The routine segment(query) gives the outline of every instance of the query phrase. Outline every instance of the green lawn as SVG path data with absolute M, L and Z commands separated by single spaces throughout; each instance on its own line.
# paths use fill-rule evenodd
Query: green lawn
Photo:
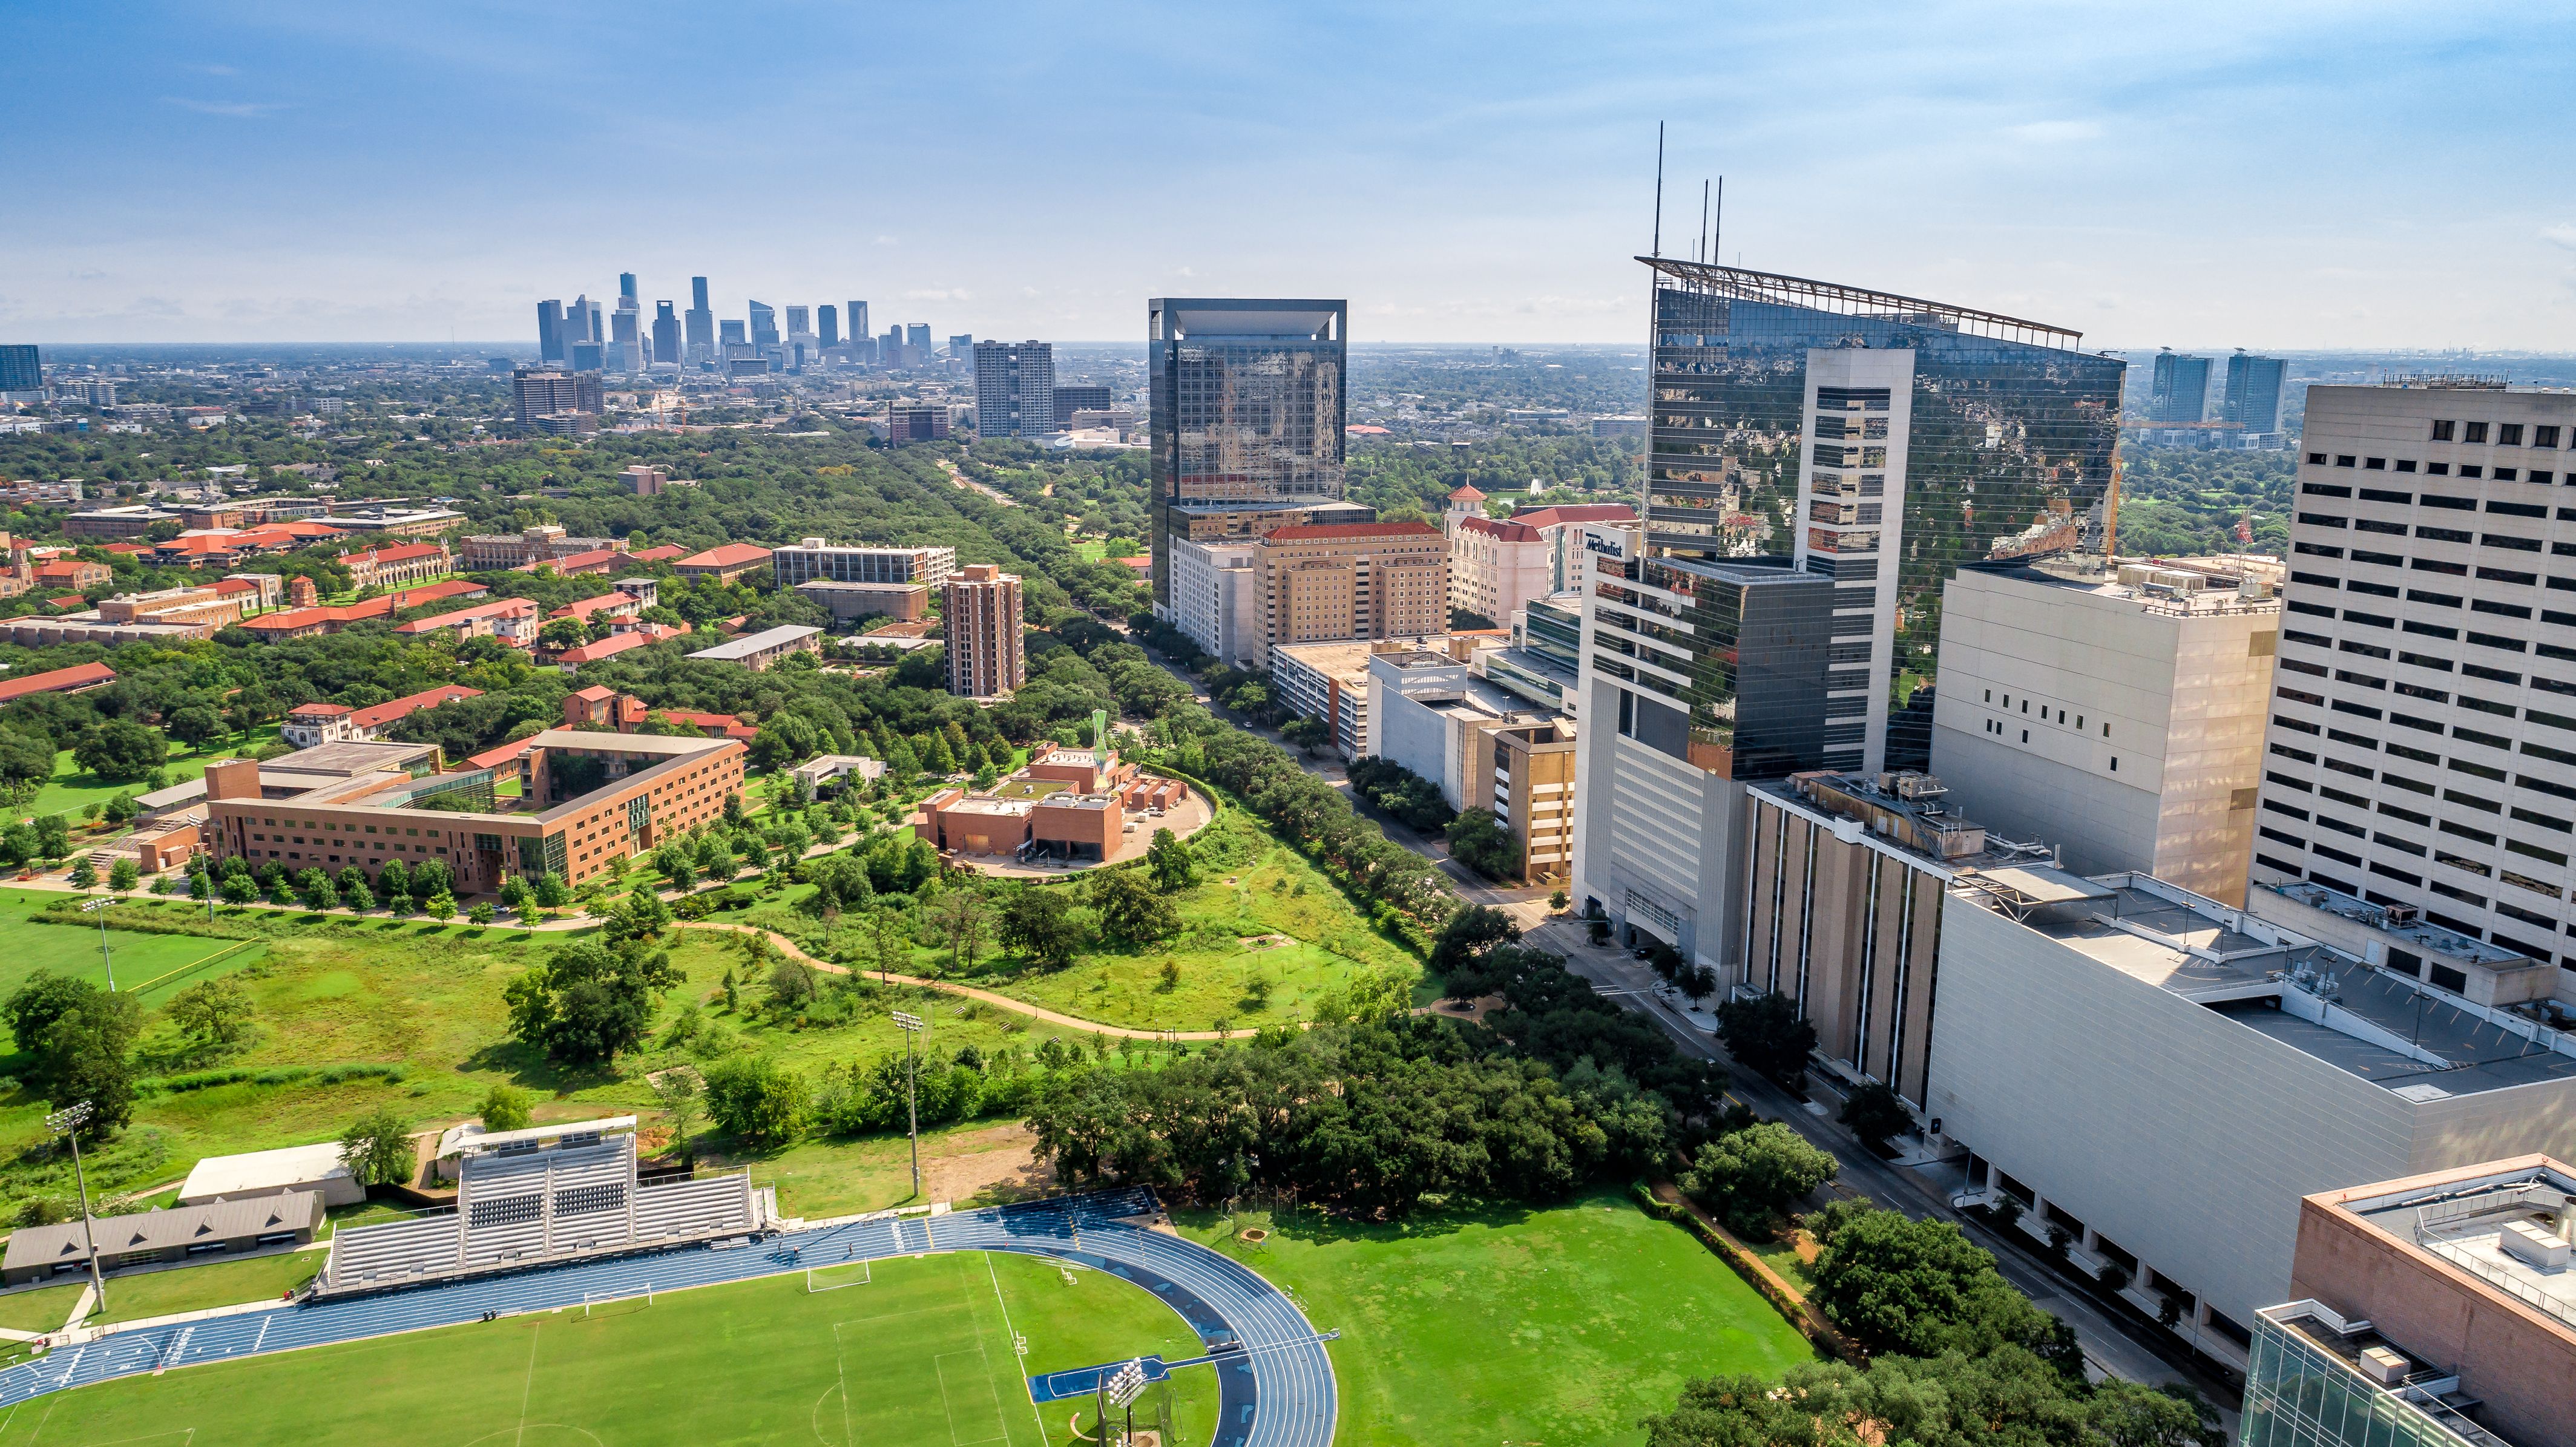
M 110 961 L 121 989 L 145 988 L 146 1003 L 160 1005 L 176 990 L 195 980 L 245 967 L 260 958 L 265 947 L 255 943 L 237 950 L 238 941 L 181 935 L 163 935 L 111 929 L 106 932 L 107 958 L 102 959 L 100 931 L 86 924 L 29 923 L 31 916 L 66 898 L 58 892 L 0 888 L 0 998 L 13 991 L 39 967 L 105 987 Z M 187 966 L 209 961 L 207 968 L 192 970 Z
M 103 805 L 119 793 L 141 794 L 151 789 L 143 780 L 109 781 L 79 768 L 68 749 L 57 754 L 53 776 L 38 793 L 29 810 L 31 814 L 75 813 L 93 801 Z M 272 724 L 255 731 L 247 741 L 233 737 L 202 750 L 186 750 L 174 745 L 165 767 L 170 785 L 175 785 L 201 777 L 208 762 L 237 755 L 244 747 L 279 737 L 279 727 Z
M 0 1328 L 37 1333 L 48 1333 L 64 1328 L 82 1287 L 78 1284 L 43 1287 L 0 1295 Z
M 1291 1215 L 1188 1213 L 1180 1218 L 1186 1236 L 1227 1251 L 1294 1295 L 1317 1328 L 1345 1333 L 1331 1348 L 1341 1395 L 1340 1440 L 1389 1446 L 1637 1443 L 1641 1416 L 1668 1409 L 1685 1379 L 1717 1373 L 1775 1374 L 1812 1354 L 1805 1340 L 1725 1265 L 1680 1228 L 1651 1220 L 1620 1192 L 1605 1191 L 1553 1210 L 1505 1210 L 1384 1225 L 1335 1221 L 1307 1211 Z M 1247 1246 L 1236 1234 L 1249 1225 L 1274 1231 L 1264 1243 Z
M 327 1254 L 316 1250 L 287 1253 L 154 1271 L 131 1276 L 110 1275 L 106 1281 L 109 1310 L 90 1319 L 96 1323 L 132 1321 L 249 1302 L 275 1300 L 306 1283 L 324 1264 Z
M 124 1379 L 49 1399 L 0 1423 L 0 1447 L 164 1439 L 196 1447 L 322 1440 L 381 1442 L 423 1440 L 544 1447 L 607 1442 L 816 1442 L 828 1447 L 1060 1446 L 1070 1441 L 1071 1403 L 1034 1407 L 1023 1377 L 1145 1354 L 1196 1355 L 1198 1344 L 1177 1315 L 1145 1291 L 1109 1276 L 1006 1254 L 946 1253 L 872 1263 L 864 1283 L 811 1292 L 803 1275 L 657 1295 L 649 1308 L 638 1303 L 521 1317 Z M 1139 1426 L 1168 1411 L 1174 1443 L 1211 1439 L 1217 1386 L 1208 1368 L 1187 1369 L 1137 1404 Z M 1027 1338 L 1027 1357 L 1015 1355 L 1013 1333 Z

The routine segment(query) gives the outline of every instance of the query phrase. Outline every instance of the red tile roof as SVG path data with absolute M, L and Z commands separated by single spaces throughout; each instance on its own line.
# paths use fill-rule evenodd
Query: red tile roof
M 260 592 L 260 585 L 247 579 L 235 578 L 224 578 L 210 585 L 218 594 L 255 593 Z
M 462 609 L 411 621 L 397 626 L 395 633 L 405 635 L 425 633 L 459 626 L 479 618 L 536 614 L 537 605 L 533 599 L 505 598 L 468 606 Z
M 368 549 L 355 554 L 342 554 L 342 562 L 372 561 L 378 564 L 394 563 L 441 555 L 443 550 L 435 543 L 414 543 Z
M 66 558 L 44 563 L 36 568 L 35 575 L 38 580 L 68 580 L 77 578 L 88 570 L 99 569 L 104 566 L 74 558 Z
M 88 606 L 88 601 L 84 596 L 77 594 L 69 594 L 46 599 L 48 606 L 65 609 L 83 608 Z
M 109 667 L 101 663 L 89 663 L 0 681 L 0 702 L 5 702 L 35 693 L 69 691 L 111 683 L 117 677 Z
M 555 660 L 560 664 L 576 666 L 603 659 L 636 647 L 646 646 L 656 640 L 640 632 L 630 632 L 587 643 L 565 651 Z
M 1447 495 L 1451 501 L 1466 501 L 1473 502 L 1485 500 L 1489 496 L 1469 483 L 1461 486 Z
M 417 711 L 436 707 L 450 701 L 480 696 L 482 690 L 451 685 L 425 691 L 358 711 L 351 716 L 352 725 L 361 729 L 376 728 Z
M 1635 521 L 1635 509 L 1629 504 L 1567 504 L 1516 509 L 1511 519 L 1538 529 L 1568 523 L 1615 521 Z
M 575 600 L 548 614 L 549 618 L 574 618 L 587 619 L 600 610 L 623 606 L 630 611 L 639 611 L 639 606 L 631 596 L 613 592 L 606 594 Z
M 688 551 L 678 544 L 666 544 L 630 554 L 631 559 L 638 562 L 652 562 L 679 558 Z
M 713 737 L 734 738 L 749 741 L 757 736 L 756 728 L 731 715 L 670 710 L 654 710 L 653 715 L 669 722 L 691 726 Z
M 1440 536 L 1439 529 L 1420 522 L 1370 523 L 1298 525 L 1279 528 L 1266 535 L 1261 541 L 1303 541 L 1316 540 Z
M 1478 516 L 1469 516 L 1458 519 L 1458 531 L 1485 534 L 1505 542 L 1540 542 L 1543 536 L 1536 527 L 1516 520 L 1496 520 Z
M 324 702 L 309 702 L 289 710 L 289 717 L 316 718 L 329 718 L 352 714 L 356 711 L 348 706 Z
M 493 768 L 503 763 L 517 760 L 528 751 L 531 745 L 527 739 L 505 743 L 472 755 L 464 761 L 467 766 L 479 768 Z
M 720 568 L 752 565 L 771 557 L 771 550 L 746 543 L 728 543 L 679 560 L 676 567 L 711 567 Z
M 398 590 L 353 604 L 314 607 L 269 614 L 245 621 L 241 626 L 254 632 L 296 631 L 319 624 L 342 624 L 391 615 L 393 611 L 431 604 L 453 597 L 478 595 L 489 591 L 484 585 L 465 580 L 454 580 Z

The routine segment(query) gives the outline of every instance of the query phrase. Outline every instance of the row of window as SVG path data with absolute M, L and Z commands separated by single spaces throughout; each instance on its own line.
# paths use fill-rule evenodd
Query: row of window
M 2435 419 L 2430 422 L 2429 441 L 2489 444 L 2492 426 L 2492 445 L 2523 446 L 2527 427 L 2520 423 L 2497 423 Z M 2541 424 L 2529 426 L 2530 447 L 2552 449 L 2560 447 L 2561 426 Z
M 1986 719 L 1984 723 L 1984 731 L 1991 735 L 2001 738 L 2009 737 L 2011 730 L 2004 721 L 1996 719 Z M 2019 743 L 2026 745 L 2030 742 L 2030 730 L 2022 727 L 2019 731 Z M 2111 756 L 2108 761 L 2108 772 L 2119 772 L 2119 760 L 2117 756 Z
M 2456 467 L 2447 462 L 2426 462 L 2420 467 L 2424 476 L 2457 476 L 2464 479 L 2492 478 L 2499 481 L 2521 481 L 2546 486 L 2559 481 L 2559 475 L 2550 470 L 2536 469 L 2525 471 L 2516 467 L 2498 466 L 2491 468 L 2478 464 L 2461 464 Z M 2412 459 L 2390 459 L 2378 456 L 2358 457 L 2352 454 L 2335 454 L 2331 464 L 2336 467 L 2410 474 L 2418 472 L 2418 462 Z M 2327 465 L 2329 455 L 2321 452 L 2307 453 L 2307 461 L 2313 465 Z M 2576 471 L 2565 475 L 2567 485 L 2576 485 Z
M 2055 711 L 2054 722 L 2063 725 L 2068 723 L 2068 710 L 2060 706 Z M 2008 690 L 2003 696 L 2001 706 L 2004 711 L 2012 712 L 2016 706 Z M 2084 731 L 2087 726 L 2085 715 L 2075 714 L 2072 726 L 2077 731 Z M 2019 714 L 2028 715 L 2031 711 L 2031 701 L 2026 695 L 2019 704 Z M 1990 705 L 1996 703 L 1996 691 L 1988 687 L 1984 692 L 1984 701 Z M 2050 722 L 2050 707 L 2043 703 L 2038 716 L 2042 722 Z M 2106 720 L 2101 726 L 2102 737 L 2110 737 L 2110 724 Z

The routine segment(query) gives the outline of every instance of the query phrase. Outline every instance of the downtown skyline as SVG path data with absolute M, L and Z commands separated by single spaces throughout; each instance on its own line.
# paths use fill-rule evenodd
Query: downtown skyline
M 18 193 L 32 218 L 0 243 L 0 330 L 46 342 L 484 340 L 522 336 L 528 302 L 642 276 L 644 299 L 686 302 L 689 275 L 714 275 L 719 297 L 870 298 L 883 318 L 928 318 L 940 334 L 1127 338 L 1152 294 L 1350 295 L 1353 342 L 1637 342 L 1653 219 L 1655 124 L 1668 122 L 1663 253 L 1695 248 L 1703 178 L 1728 177 L 1723 260 L 1796 275 L 1838 277 L 2079 327 L 2099 346 L 2551 348 L 2576 318 L 2576 211 L 2534 178 L 2560 169 L 2571 142 L 2539 126 L 2576 64 L 2525 37 L 2537 14 L 2429 15 L 2396 7 L 2167 13 L 2070 27 L 2029 9 L 1965 5 L 1848 21 L 1646 7 L 1603 15 L 1200 14 L 1146 7 L 959 38 L 928 16 L 793 12 L 743 32 L 674 8 L 639 6 L 613 25 L 476 8 L 397 18 L 290 5 L 29 15 L 0 73 L 26 104 Z

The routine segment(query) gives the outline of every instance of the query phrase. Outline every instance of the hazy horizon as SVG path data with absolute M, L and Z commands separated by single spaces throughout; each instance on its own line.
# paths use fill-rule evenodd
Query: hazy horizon
M 2545 179 L 2567 169 L 2568 128 L 2549 125 L 2576 67 L 2544 6 L 2453 12 L 2394 5 L 2185 6 L 2116 14 L 1980 4 L 1768 15 L 1703 7 L 1229 10 L 1145 4 L 962 28 L 952 12 L 794 9 L 742 16 L 650 3 L 602 14 L 467 5 L 385 12 L 288 2 L 24 10 L 0 72 L 18 103 L 18 223 L 0 235 L 0 335 L 60 345 L 379 342 L 395 337 L 532 338 L 537 299 L 615 296 L 617 272 L 636 271 L 647 308 L 708 274 L 718 311 L 868 299 L 873 321 L 1011 338 L 1140 336 L 1148 295 L 1347 296 L 1355 342 L 1554 346 L 1642 341 L 1658 120 L 1668 122 L 1663 252 L 1697 248 L 1702 178 L 1727 176 L 1723 259 L 2078 327 L 2093 348 L 2206 350 L 2542 352 L 2576 332 L 2576 203 Z

